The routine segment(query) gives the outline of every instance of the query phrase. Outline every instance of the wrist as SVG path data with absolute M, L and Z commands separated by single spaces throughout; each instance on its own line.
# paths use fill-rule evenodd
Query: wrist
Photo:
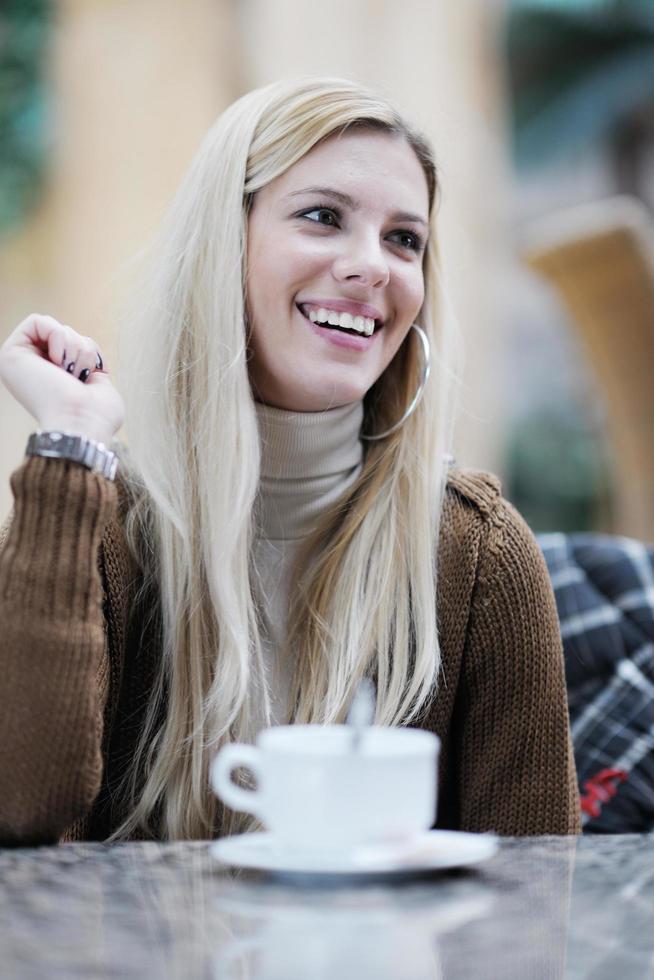
M 115 435 L 114 431 L 102 420 L 84 417 L 78 415 L 74 416 L 56 415 L 39 421 L 38 430 L 42 432 L 50 432 L 55 431 L 77 436 L 97 442 L 109 447 Z

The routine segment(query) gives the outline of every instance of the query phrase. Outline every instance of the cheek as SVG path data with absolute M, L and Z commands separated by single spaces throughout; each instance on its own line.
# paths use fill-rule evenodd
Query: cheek
M 278 253 L 273 249 L 266 249 L 257 251 L 249 265 L 248 288 L 248 302 L 251 313 L 256 317 L 266 313 L 279 291 L 279 283 L 280 265 L 278 259 Z
M 324 258 L 311 249 L 300 249 L 285 242 L 277 242 L 274 248 L 269 247 L 256 253 L 250 265 L 248 296 L 249 308 L 253 314 L 265 315 L 273 309 L 279 314 L 293 305 L 294 297 L 307 287 L 315 278 L 324 264 Z
M 402 299 L 402 306 L 412 323 L 418 315 L 423 304 L 425 295 L 424 278 L 421 270 L 417 270 L 413 275 L 407 277 L 403 282 Z

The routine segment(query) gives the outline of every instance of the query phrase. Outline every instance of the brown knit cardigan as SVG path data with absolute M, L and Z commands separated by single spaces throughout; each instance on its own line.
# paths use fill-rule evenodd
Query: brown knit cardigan
M 135 604 L 141 577 L 122 533 L 126 501 L 119 487 L 69 461 L 30 458 L 12 475 L 15 508 L 0 555 L 0 845 L 47 843 L 73 839 L 105 840 L 124 815 L 115 800 L 118 781 L 130 763 L 159 653 L 157 639 L 141 630 L 147 611 Z M 420 722 L 442 738 L 438 826 L 473 831 L 493 830 L 504 835 L 576 834 L 580 828 L 578 791 L 569 731 L 563 663 L 556 610 L 544 562 L 530 530 L 500 494 L 497 481 L 488 475 L 453 471 L 448 481 L 440 539 L 438 604 L 442 665 L 437 694 Z

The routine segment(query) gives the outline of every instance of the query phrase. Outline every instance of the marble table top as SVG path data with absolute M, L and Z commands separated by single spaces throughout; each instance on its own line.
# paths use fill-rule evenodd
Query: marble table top
M 473 871 L 438 874 L 412 881 L 355 885 L 291 883 L 252 873 L 232 873 L 216 864 L 206 843 L 69 844 L 54 848 L 0 850 L 0 975 L 4 978 L 203 978 L 218 980 L 458 980 L 462 978 L 538 980 L 548 978 L 623 980 L 654 978 L 654 835 L 616 837 L 550 838 L 504 840 L 497 855 Z

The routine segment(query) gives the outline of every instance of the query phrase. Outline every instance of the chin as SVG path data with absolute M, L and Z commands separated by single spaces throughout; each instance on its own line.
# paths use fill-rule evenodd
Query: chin
M 317 384 L 311 392 L 307 392 L 307 402 L 315 406 L 305 411 L 323 411 L 360 401 L 365 395 L 367 389 L 359 385 L 333 385 L 328 388 L 323 385 Z
M 255 399 L 271 406 L 291 411 L 308 413 L 325 411 L 362 400 L 373 382 L 368 379 L 343 377 L 340 371 L 336 377 L 326 377 L 324 373 L 315 374 L 314 370 L 303 372 L 299 375 L 277 378 L 274 384 L 258 382 L 254 380 L 253 387 Z
M 359 370 L 344 371 L 340 365 L 328 376 L 323 375 L 313 379 L 313 385 L 307 393 L 315 399 L 318 395 L 325 406 L 330 405 L 334 407 L 361 401 L 375 381 L 375 377 L 371 377 L 371 372 Z

